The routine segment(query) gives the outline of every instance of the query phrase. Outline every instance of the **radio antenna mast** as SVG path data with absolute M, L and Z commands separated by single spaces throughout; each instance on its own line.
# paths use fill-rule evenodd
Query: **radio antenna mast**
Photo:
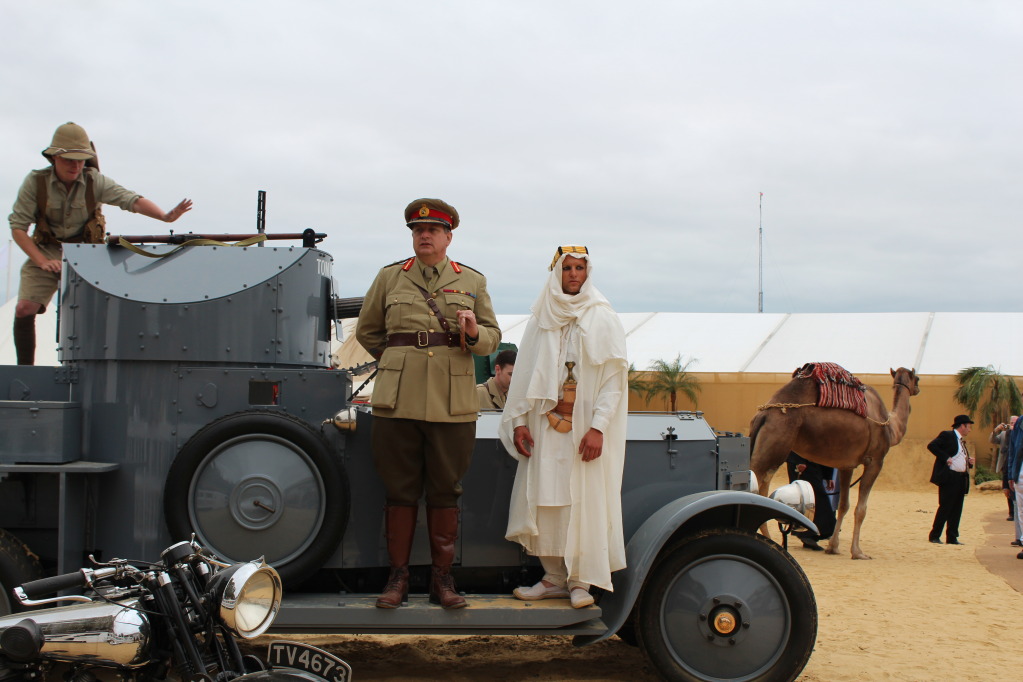
M 760 191 L 759 196 L 759 233 L 758 256 L 758 313 L 763 313 L 763 254 L 762 256 L 763 244 L 762 211 L 762 205 L 764 193 Z

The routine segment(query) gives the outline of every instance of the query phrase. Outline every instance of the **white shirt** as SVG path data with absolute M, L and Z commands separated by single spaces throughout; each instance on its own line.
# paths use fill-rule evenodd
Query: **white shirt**
M 967 455 L 962 436 L 958 430 L 953 430 L 957 437 L 958 449 L 957 454 L 951 458 L 951 462 L 949 464 L 949 468 L 953 471 L 961 473 L 965 473 L 967 470 Z

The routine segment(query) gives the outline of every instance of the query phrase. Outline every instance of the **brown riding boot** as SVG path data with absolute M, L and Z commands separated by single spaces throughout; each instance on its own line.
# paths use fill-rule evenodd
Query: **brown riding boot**
M 464 608 L 468 604 L 458 592 L 450 571 L 454 558 L 458 529 L 459 511 L 457 507 L 444 508 L 436 507 L 427 507 L 427 514 L 432 564 L 429 601 L 446 609 Z
M 386 536 L 390 567 L 389 578 L 383 592 L 376 600 L 376 607 L 392 609 L 400 607 L 407 599 L 409 578 L 408 566 L 415 530 L 418 506 L 387 505 L 385 509 L 386 519 Z
M 35 324 L 36 314 L 23 317 L 15 317 L 13 328 L 13 335 L 18 365 L 34 365 L 34 357 L 36 345 L 36 329 Z

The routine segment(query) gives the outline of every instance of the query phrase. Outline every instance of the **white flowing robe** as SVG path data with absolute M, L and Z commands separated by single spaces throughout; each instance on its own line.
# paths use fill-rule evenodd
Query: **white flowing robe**
M 555 406 L 566 372 L 563 362 L 567 350 L 561 347 L 564 327 L 575 323 L 573 354 L 576 364 L 572 371 L 577 383 L 571 438 L 573 450 L 570 485 L 571 500 L 564 557 L 569 577 L 611 591 L 611 573 L 626 567 L 621 510 L 621 486 L 625 452 L 628 368 L 624 329 L 606 298 L 592 286 L 589 275 L 579 294 L 571 296 L 561 292 L 561 257 L 536 303 L 518 351 L 515 369 L 499 431 L 504 447 L 519 462 L 512 492 L 506 538 L 521 544 L 531 555 L 539 540 L 536 499 L 546 432 L 552 431 L 545 414 Z M 580 441 L 592 426 L 604 435 L 602 455 L 591 462 L 583 462 L 578 452 Z M 515 425 L 526 423 L 534 439 L 533 457 L 527 458 L 516 453 L 512 438 Z

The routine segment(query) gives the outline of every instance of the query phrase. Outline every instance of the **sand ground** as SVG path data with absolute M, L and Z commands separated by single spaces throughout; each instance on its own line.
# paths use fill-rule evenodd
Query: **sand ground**
M 934 545 L 926 540 L 938 498 L 935 487 L 913 490 L 874 490 L 860 543 L 872 561 L 851 561 L 848 552 L 852 517 L 842 533 L 842 552 L 837 556 L 790 547 L 814 588 L 819 610 L 819 630 L 815 650 L 799 680 L 803 682 L 971 680 L 986 682 L 1000 678 L 1017 668 L 1020 615 L 1023 608 L 1023 561 L 1015 561 L 1016 549 L 1009 546 L 1013 524 L 1006 521 L 1006 501 L 1000 492 L 973 492 L 967 497 L 961 527 L 962 546 Z M 569 638 L 553 636 L 447 637 L 358 635 L 302 637 L 336 653 L 352 665 L 354 680 L 590 680 L 654 680 L 658 678 L 640 651 L 615 638 L 591 647 L 574 648 Z

